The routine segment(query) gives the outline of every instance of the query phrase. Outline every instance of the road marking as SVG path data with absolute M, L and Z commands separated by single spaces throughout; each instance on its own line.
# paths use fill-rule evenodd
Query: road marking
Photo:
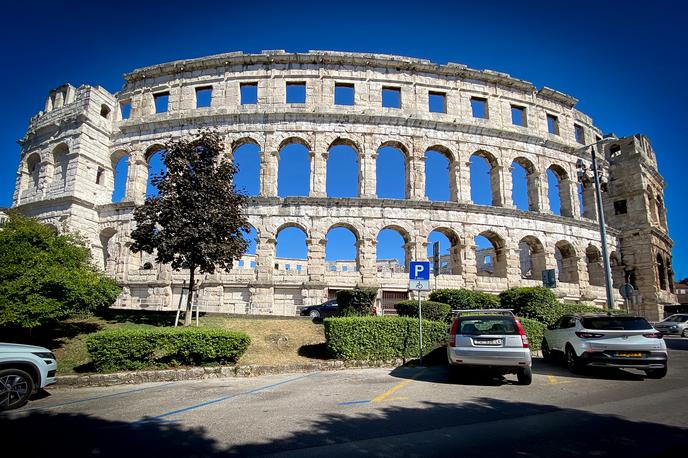
M 22 411 L 43 410 L 55 408 L 89 401 L 102 399 L 112 397 L 121 396 L 127 394 L 153 389 L 165 387 L 177 383 L 175 382 L 170 382 L 150 387 L 134 389 L 112 394 L 98 396 L 82 399 L 71 401 L 53 405 L 47 406 L 34 407 L 26 409 L 22 409 Z
M 358 400 L 356 401 L 352 401 L 340 402 L 336 404 L 338 405 L 347 405 L 364 404 L 372 402 L 369 400 Z
M 380 395 L 373 398 L 371 402 L 375 403 L 384 401 L 389 396 L 412 382 L 412 378 L 408 380 L 402 381 Z
M 251 390 L 231 395 L 225 396 L 212 400 L 197 404 L 184 408 L 171 411 L 155 416 L 149 417 L 145 417 L 131 424 L 135 425 L 147 422 L 198 409 L 210 405 L 232 399 L 244 395 L 254 394 L 285 384 L 319 374 L 319 372 L 315 372 L 306 375 L 295 377 L 272 384 Z
M 551 384 L 562 384 L 573 383 L 570 381 L 560 381 L 553 375 L 548 375 L 548 382 Z

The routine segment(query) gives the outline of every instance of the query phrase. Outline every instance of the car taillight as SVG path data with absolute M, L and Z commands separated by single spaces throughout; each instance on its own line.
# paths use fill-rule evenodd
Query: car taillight
M 520 336 L 521 336 L 522 344 L 523 348 L 529 348 L 529 341 L 527 336 L 522 325 L 521 324 L 518 320 L 515 320 L 516 325 Z
M 456 334 L 458 327 L 458 319 L 456 319 L 451 326 L 450 335 L 449 345 L 453 348 L 456 344 Z
M 604 334 L 586 332 L 579 331 L 574 333 L 580 338 L 586 339 L 595 338 L 599 338 L 604 337 Z
M 649 338 L 656 338 L 660 339 L 662 338 L 662 334 L 659 332 L 653 332 L 655 333 L 651 333 L 643 334 L 644 337 Z

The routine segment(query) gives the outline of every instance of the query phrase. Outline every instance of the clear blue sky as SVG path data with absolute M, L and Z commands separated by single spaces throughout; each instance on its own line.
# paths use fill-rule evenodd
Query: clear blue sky
M 581 100 L 577 108 L 590 115 L 602 130 L 624 136 L 642 132 L 651 138 L 667 183 L 666 195 L 670 232 L 675 242 L 674 265 L 677 277 L 688 277 L 688 220 L 685 210 L 683 145 L 681 134 L 688 122 L 688 91 L 683 87 L 688 66 L 686 12 L 683 2 L 578 1 L 574 2 L 429 2 L 406 4 L 399 2 L 259 2 L 167 2 L 16 2 L 4 6 L 0 31 L 3 65 L 0 80 L 3 90 L 0 117 L 0 184 L 0 206 L 10 206 L 19 156 L 17 141 L 25 132 L 30 117 L 42 109 L 49 90 L 63 83 L 100 85 L 113 92 L 122 88 L 122 74 L 135 68 L 173 60 L 238 50 L 254 53 L 266 48 L 299 51 L 314 49 L 388 53 L 426 58 L 438 63 L 457 62 L 479 69 L 492 69 L 567 93 Z

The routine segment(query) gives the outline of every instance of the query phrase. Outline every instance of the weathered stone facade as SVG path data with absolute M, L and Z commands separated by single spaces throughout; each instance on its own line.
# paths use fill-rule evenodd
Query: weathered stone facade
M 64 231 L 79 231 L 90 239 L 95 261 L 125 286 L 118 306 L 176 308 L 185 274 L 154 264 L 150 258 L 129 252 L 133 208 L 145 199 L 149 159 L 166 141 L 212 125 L 224 134 L 229 157 L 243 144 L 252 143 L 260 147 L 260 194 L 251 198 L 247 216 L 258 234 L 256 256 L 237 263 L 232 273 L 218 273 L 204 278 L 198 298 L 203 309 L 242 313 L 294 314 L 298 306 L 323 302 L 331 290 L 366 285 L 381 287 L 380 299 L 401 297 L 407 286 L 407 273 L 377 268 L 376 235 L 384 228 L 396 229 L 405 239 L 406 260 L 427 258 L 428 234 L 437 229 L 451 240 L 450 259 L 436 283 L 438 287 L 468 287 L 496 293 L 516 285 L 539 285 L 542 269 L 559 269 L 558 296 L 567 301 L 605 302 L 594 194 L 585 180 L 579 202 L 577 160 L 590 161 L 588 145 L 603 138 L 589 117 L 575 109 L 576 98 L 493 71 L 476 71 L 457 64 L 435 65 L 428 61 L 395 56 L 330 52 L 289 53 L 269 51 L 254 55 L 233 53 L 157 65 L 127 73 L 123 89 L 114 95 L 99 87 L 65 85 L 50 92 L 45 110 L 33 118 L 23 140 L 13 206 Z M 637 285 L 639 310 L 651 318 L 660 317 L 662 304 L 675 302 L 671 282 L 671 246 L 662 199 L 664 183 L 657 171 L 655 156 L 645 136 L 635 136 L 604 144 L 602 167 L 611 179 L 604 197 L 615 285 L 628 281 Z M 306 197 L 277 197 L 277 181 L 280 150 L 289 143 L 303 144 L 310 152 L 310 194 Z M 351 145 L 359 157 L 359 195 L 355 198 L 327 198 L 326 189 L 328 154 L 333 145 Z M 376 198 L 376 159 L 381 146 L 396 146 L 405 155 L 407 199 Z M 300 227 L 307 236 L 308 258 L 302 269 L 283 269 L 275 258 L 275 240 L 281 228 Z M 326 233 L 333 227 L 348 227 L 357 238 L 355 268 L 330 270 L 325 260 Z M 449 199 L 445 202 L 430 201 L 425 194 L 425 152 L 438 151 L 449 160 Z M 490 164 L 492 206 L 471 203 L 470 158 L 477 154 Z M 512 164 L 522 165 L 527 173 L 528 211 L 517 210 L 512 202 Z M 125 156 L 128 162 L 126 193 L 122 202 L 112 203 L 116 163 Z M 559 181 L 561 216 L 549 211 L 547 170 L 553 170 Z M 479 234 L 488 238 L 493 246 L 490 268 L 480 268 L 473 239 Z M 286 103 L 287 82 L 305 85 L 305 103 Z M 336 105 L 333 96 L 336 84 L 353 88 L 353 105 Z M 382 107 L 382 88 L 397 91 L 401 101 L 399 108 Z M 257 104 L 241 104 L 241 84 L 256 86 Z M 198 90 L 211 91 L 210 107 L 197 108 Z M 430 93 L 444 104 L 440 110 L 429 110 Z M 166 112 L 156 112 L 157 97 L 167 98 Z M 476 118 L 470 104 L 481 103 L 485 112 Z M 625 213 L 619 213 L 619 200 L 626 200 Z

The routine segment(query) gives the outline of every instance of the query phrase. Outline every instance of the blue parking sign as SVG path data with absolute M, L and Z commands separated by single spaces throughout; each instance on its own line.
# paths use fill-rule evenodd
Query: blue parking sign
M 430 262 L 424 261 L 411 261 L 410 264 L 409 280 L 429 280 L 430 276 Z

